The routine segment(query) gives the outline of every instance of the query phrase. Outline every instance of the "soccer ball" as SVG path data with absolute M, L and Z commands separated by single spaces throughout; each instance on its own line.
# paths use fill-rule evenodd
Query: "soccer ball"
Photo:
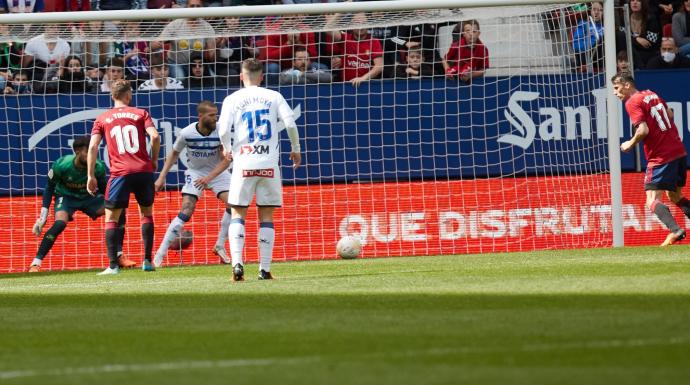
M 183 229 L 181 232 L 169 246 L 169 250 L 183 250 L 188 248 L 191 244 L 193 240 L 193 233 L 189 230 Z
M 346 259 L 353 259 L 358 257 L 361 253 L 361 245 L 360 241 L 356 238 L 351 236 L 347 236 L 340 239 L 337 244 L 336 249 L 337 253 L 341 258 Z

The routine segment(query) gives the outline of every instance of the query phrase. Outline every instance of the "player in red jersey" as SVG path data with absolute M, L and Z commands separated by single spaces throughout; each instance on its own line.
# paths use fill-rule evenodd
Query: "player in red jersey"
M 110 162 L 110 176 L 105 193 L 105 239 L 110 266 L 99 275 L 119 274 L 117 257 L 116 228 L 122 210 L 128 206 L 130 194 L 134 192 L 142 217 L 141 233 L 144 245 L 144 260 L 142 267 L 144 271 L 155 271 L 151 259 L 154 230 L 152 211 L 155 192 L 153 174 L 157 168 L 160 146 L 160 138 L 151 118 L 147 111 L 129 106 L 132 96 L 131 88 L 128 80 L 118 80 L 111 85 L 111 96 L 114 101 L 114 107 L 98 117 L 94 124 L 88 151 L 87 166 L 87 189 L 92 195 L 96 193 L 97 185 L 95 174 L 95 165 L 101 140 L 105 138 Z M 146 134 L 151 139 L 151 157 L 146 151 Z
M 634 136 L 621 144 L 621 151 L 627 152 L 644 139 L 644 151 L 648 163 L 644 181 L 644 187 L 646 191 L 646 203 L 649 209 L 654 212 L 664 225 L 671 231 L 661 246 L 671 245 L 685 238 L 686 234 L 685 230 L 681 228 L 673 217 L 668 207 L 661 202 L 661 198 L 664 191 L 670 200 L 680 208 L 689 219 L 690 217 L 690 202 L 682 195 L 682 188 L 686 183 L 687 165 L 685 148 L 679 136 L 677 128 L 673 120 L 669 117 L 670 111 L 665 101 L 651 90 L 637 91 L 632 74 L 625 72 L 621 72 L 614 76 L 612 80 L 614 94 L 620 99 L 624 101 L 626 109 L 635 130 Z

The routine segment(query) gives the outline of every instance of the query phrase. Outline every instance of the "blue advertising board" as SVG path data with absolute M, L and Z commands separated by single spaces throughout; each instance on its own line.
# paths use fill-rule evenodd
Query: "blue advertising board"
M 304 167 L 293 172 L 287 159 L 289 143 L 285 134 L 281 143 L 283 154 L 283 179 L 297 183 L 324 181 L 342 181 L 365 182 L 385 180 L 405 181 L 422 179 L 479 178 L 494 176 L 563 175 L 575 172 L 598 172 L 607 169 L 606 94 L 603 76 L 588 77 L 568 74 L 485 78 L 468 85 L 442 79 L 376 81 L 354 88 L 349 84 L 282 86 L 280 90 L 295 111 L 302 142 Z M 45 184 L 45 176 L 53 160 L 71 152 L 69 145 L 74 137 L 89 134 L 94 118 L 112 105 L 107 94 L 33 95 L 0 97 L 0 121 L 7 122 L 0 132 L 0 171 L 0 194 L 26 194 L 41 190 Z M 163 138 L 162 158 L 172 145 L 177 131 L 196 120 L 196 103 L 204 99 L 214 101 L 220 107 L 224 98 L 234 89 L 153 92 L 135 94 L 133 105 L 149 110 Z M 689 99 L 686 91 L 690 77 L 688 73 L 648 72 L 637 75 L 640 86 L 654 89 L 675 107 L 677 121 L 686 133 Z M 185 166 L 183 159 L 167 178 L 169 187 L 179 186 Z M 635 158 L 626 154 L 621 161 L 624 170 L 634 170 Z M 690 141 L 685 134 L 686 147 Z M 623 130 L 627 138 L 630 130 Z

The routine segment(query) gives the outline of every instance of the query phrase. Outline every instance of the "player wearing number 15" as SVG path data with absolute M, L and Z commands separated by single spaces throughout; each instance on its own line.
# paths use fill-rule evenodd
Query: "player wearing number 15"
M 244 272 L 242 256 L 245 236 L 245 219 L 248 207 L 255 194 L 260 223 L 258 237 L 260 262 L 259 269 L 259 279 L 273 279 L 270 270 L 275 234 L 273 222 L 273 210 L 282 205 L 282 184 L 279 165 L 279 134 L 283 127 L 287 130 L 291 145 L 290 158 L 295 169 L 301 164 L 299 137 L 293 112 L 281 94 L 275 91 L 259 87 L 263 78 L 262 63 L 254 59 L 248 59 L 243 62 L 240 77 L 245 87 L 224 99 L 218 124 L 218 131 L 226 157 L 233 156 L 233 170 L 227 202 L 232 206 L 232 217 L 229 229 L 229 235 L 234 281 L 243 281 Z
M 661 246 L 668 246 L 685 238 L 686 234 L 685 230 L 680 227 L 672 215 L 668 207 L 660 201 L 664 190 L 670 200 L 675 204 L 690 218 L 690 201 L 683 196 L 681 189 L 686 183 L 687 165 L 685 148 L 680 138 L 674 121 L 670 118 L 667 103 L 659 96 L 651 90 L 638 91 L 630 73 L 622 72 L 612 78 L 613 89 L 616 96 L 625 102 L 626 109 L 635 130 L 633 137 L 621 144 L 621 151 L 627 152 L 644 139 L 644 151 L 648 163 L 644 181 L 644 187 L 646 191 L 646 203 L 648 207 L 670 231 Z
M 127 80 L 117 80 L 111 86 L 111 96 L 114 101 L 114 107 L 99 116 L 94 123 L 88 152 L 87 165 L 88 174 L 87 189 L 91 194 L 95 194 L 97 184 L 94 172 L 99 144 L 105 139 L 109 156 L 111 173 L 105 192 L 105 241 L 110 265 L 101 275 L 117 274 L 119 270 L 117 261 L 116 226 L 123 209 L 128 207 L 130 194 L 134 192 L 142 217 L 141 231 L 144 247 L 144 261 L 142 267 L 144 271 L 153 271 L 154 267 L 151 259 L 153 243 L 154 227 L 153 221 L 154 183 L 153 172 L 156 170 L 160 147 L 160 137 L 148 112 L 144 110 L 128 106 L 132 98 L 131 88 Z M 146 142 L 146 134 L 151 138 L 151 156 L 147 153 Z

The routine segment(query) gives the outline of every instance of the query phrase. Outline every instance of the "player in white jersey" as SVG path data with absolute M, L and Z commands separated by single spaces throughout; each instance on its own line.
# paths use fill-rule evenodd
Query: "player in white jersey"
M 173 165 L 177 163 L 180 153 L 186 148 L 187 164 L 188 168 L 185 172 L 185 184 L 182 189 L 182 207 L 178 215 L 170 224 L 154 258 L 154 264 L 157 268 L 162 264 L 169 247 L 179 235 L 185 223 L 189 221 L 195 209 L 196 203 L 206 189 L 211 189 L 218 198 L 226 204 L 226 210 L 223 215 L 217 241 L 214 247 L 213 252 L 220 257 L 223 263 L 231 263 L 224 246 L 231 218 L 230 213 L 230 207 L 227 203 L 231 175 L 229 171 L 230 161 L 223 155 L 220 139 L 216 130 L 216 123 L 218 111 L 214 103 L 209 101 L 201 101 L 197 107 L 198 121 L 189 125 L 180 131 L 171 151 L 166 158 L 165 164 L 155 184 L 156 191 L 160 191 L 165 184 L 166 175 Z
M 218 131 L 226 156 L 233 159 L 233 171 L 228 200 L 232 208 L 232 218 L 229 230 L 230 247 L 233 269 L 233 281 L 243 281 L 244 271 L 242 258 L 245 235 L 245 220 L 248 208 L 255 194 L 260 224 L 258 237 L 260 262 L 259 269 L 259 279 L 273 279 L 270 269 L 275 235 L 273 220 L 274 208 L 282 206 L 282 185 L 279 164 L 279 134 L 284 127 L 287 131 L 291 144 L 290 158 L 295 169 L 301 164 L 299 137 L 292 109 L 280 93 L 259 86 L 263 79 L 263 65 L 257 59 L 248 59 L 243 62 L 240 78 L 245 86 L 224 99 L 218 124 Z

